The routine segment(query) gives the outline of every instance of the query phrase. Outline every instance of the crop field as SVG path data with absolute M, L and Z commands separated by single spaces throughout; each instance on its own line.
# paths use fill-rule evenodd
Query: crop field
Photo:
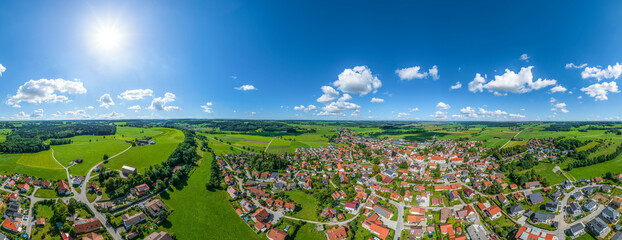
M 124 150 L 131 145 L 122 140 L 114 138 L 115 136 L 89 136 L 78 136 L 71 138 L 73 142 L 70 144 L 51 146 L 54 150 L 54 155 L 58 161 L 67 166 L 76 159 L 79 158 L 83 159 L 83 163 L 70 167 L 70 173 L 74 175 L 85 176 L 90 169 L 96 164 L 103 161 L 103 155 L 106 154 L 112 156 Z
M 581 147 L 577 148 L 576 149 L 577 152 L 584 151 L 588 150 L 598 145 L 600 143 L 598 142 L 594 141 L 592 142 L 591 142 Z
M 2 174 L 21 173 L 51 180 L 63 179 L 67 177 L 64 170 L 57 162 L 53 160 L 51 150 L 36 153 L 14 154 L 0 154 L 0 170 Z
M 143 172 L 146 167 L 165 161 L 182 141 L 183 143 L 184 136 L 182 132 L 176 129 L 162 128 L 153 128 L 152 131 L 160 132 L 159 134 L 154 136 L 153 140 L 157 143 L 153 145 L 133 147 L 124 153 L 110 160 L 105 166 L 112 169 L 120 169 L 124 165 L 128 165 L 134 167 L 136 167 L 139 172 Z
M 205 184 L 210 174 L 210 166 L 212 159 L 211 155 L 207 153 L 206 158 L 198 168 L 192 174 L 186 186 L 181 189 L 172 189 L 160 196 L 167 206 L 175 209 L 161 227 L 167 231 L 175 233 L 178 240 L 211 239 L 266 239 L 256 234 L 245 224 L 243 219 L 238 216 L 228 202 L 229 196 L 224 190 L 209 191 L 205 188 Z
M 290 141 L 274 138 L 269 145 L 266 150 L 266 152 L 276 154 L 284 154 L 289 152 L 290 151 L 290 147 L 291 141 Z

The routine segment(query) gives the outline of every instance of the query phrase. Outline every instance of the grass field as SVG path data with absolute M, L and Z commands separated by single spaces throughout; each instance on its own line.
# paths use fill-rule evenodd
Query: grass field
M 596 141 L 592 141 L 594 142 L 591 142 L 581 147 L 577 148 L 576 149 L 577 152 L 584 151 L 588 150 L 594 147 L 600 143 Z
M 316 231 L 315 226 L 314 224 L 304 223 L 306 224 L 301 225 L 293 239 L 300 240 L 322 240 L 326 239 L 326 238 L 324 233 L 320 231 L 320 232 Z
M 32 239 L 49 240 L 56 239 L 60 238 L 59 234 L 55 230 L 52 223 L 48 221 L 53 215 L 53 211 L 50 206 L 41 204 L 37 204 L 38 212 L 37 210 L 36 218 L 44 218 L 47 220 L 44 228 L 40 228 L 33 227 Z
M 267 148 L 265 152 L 276 154 L 284 154 L 289 152 L 290 151 L 290 147 L 291 141 L 290 141 L 274 138 Z
M 176 129 L 162 128 L 156 128 L 152 129 L 143 129 L 155 131 L 151 133 L 160 132 L 152 138 L 157 143 L 153 145 L 133 147 L 124 153 L 110 160 L 105 166 L 112 169 L 120 169 L 124 165 L 128 165 L 134 167 L 136 167 L 139 172 L 143 172 L 147 167 L 166 160 L 180 143 L 183 142 L 184 136 L 182 132 Z
M 57 198 L 57 192 L 53 189 L 38 189 L 35 193 L 35 195 L 33 196 L 40 198 Z
M 575 168 L 570 171 L 570 174 L 578 180 L 582 178 L 589 179 L 598 176 L 602 176 L 608 172 L 619 173 L 622 168 L 622 155 L 618 155 L 617 157 L 612 160 L 601 163 L 595 164 L 587 167 Z
M 115 136 L 117 139 L 133 141 L 133 140 L 148 137 L 153 137 L 163 133 L 163 128 L 147 128 L 127 127 L 123 127 L 119 126 L 118 128 L 117 126 L 116 136 Z
M 542 162 L 537 165 L 537 166 L 533 167 L 533 169 L 537 174 L 541 174 L 542 176 L 548 180 L 551 185 L 556 184 L 561 184 L 564 180 L 568 180 L 563 175 L 555 173 L 551 170 L 557 165 L 550 163 Z M 522 173 L 530 172 L 531 170 L 532 169 L 528 169 L 521 172 Z
M 11 130 L 12 129 L 0 129 L 0 143 L 5 142 L 6 140 L 7 135 L 10 134 Z
M 167 222 L 162 225 L 165 231 L 175 232 L 178 240 L 211 239 L 265 239 L 253 232 L 235 212 L 228 202 L 228 194 L 224 191 L 209 191 L 205 188 L 205 184 L 210 174 L 209 167 L 212 161 L 211 154 L 207 154 L 207 158 L 203 162 L 192 174 L 186 186 L 182 189 L 174 189 L 162 194 L 162 198 L 168 207 L 175 209 L 168 218 Z
M 295 203 L 297 207 L 301 207 L 299 211 L 293 213 L 292 216 L 303 219 L 316 221 L 320 220 L 316 213 L 316 208 L 318 204 L 316 198 L 309 194 L 307 194 L 301 191 L 286 191 L 285 194 L 289 196 L 291 200 Z
M 3 174 L 20 173 L 52 180 L 64 179 L 66 176 L 64 169 L 53 160 L 51 150 L 36 153 L 14 154 L 0 154 L 0 170 Z
M 87 135 L 83 136 L 78 136 L 71 138 L 73 142 L 69 144 L 52 146 L 56 159 L 63 164 L 68 165 L 74 160 L 78 158 L 83 159 L 83 163 L 70 167 L 70 173 L 74 175 L 85 176 L 90 169 L 96 164 L 103 161 L 103 155 L 106 154 L 112 156 L 126 149 L 130 144 L 126 143 L 124 140 L 113 138 L 115 136 L 108 136 L 104 138 L 103 136 L 94 136 Z

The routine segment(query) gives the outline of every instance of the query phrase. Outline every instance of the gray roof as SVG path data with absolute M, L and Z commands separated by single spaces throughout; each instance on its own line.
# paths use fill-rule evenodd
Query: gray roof
M 510 213 L 514 214 L 524 210 L 523 206 L 519 204 L 515 205 L 514 205 L 509 208 Z
M 597 203 L 593 200 L 591 199 L 589 200 L 582 206 L 586 209 L 592 211 L 589 209 L 593 209 L 597 207 Z
M 585 226 L 584 225 L 582 222 L 580 222 L 576 224 L 571 226 L 569 229 L 569 230 L 573 235 L 578 232 L 582 230 L 584 230 Z
M 488 240 L 490 239 L 486 231 L 481 225 L 475 224 L 470 226 L 466 229 L 466 230 L 471 240 Z
M 622 231 L 619 231 L 611 237 L 611 240 L 622 240 Z
M 536 192 L 538 193 L 533 193 L 527 196 L 527 197 L 532 203 L 536 203 L 543 202 L 544 200 L 540 192 Z
M 612 219 L 616 219 L 620 217 L 620 213 L 616 210 L 608 206 L 601 212 L 602 216 L 604 216 Z
M 537 222 L 545 222 L 548 220 L 554 219 L 555 215 L 556 214 L 545 212 L 537 211 L 533 217 L 533 220 Z
M 600 233 L 606 229 L 608 228 L 608 226 L 601 218 L 597 217 L 587 223 L 587 227 L 588 226 L 592 229 Z

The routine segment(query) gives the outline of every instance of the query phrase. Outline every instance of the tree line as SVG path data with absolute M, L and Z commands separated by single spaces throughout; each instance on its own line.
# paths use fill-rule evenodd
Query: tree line
M 600 155 L 592 158 L 586 159 L 578 159 L 575 161 L 567 165 L 567 171 L 569 171 L 575 168 L 583 167 L 592 165 L 612 160 L 622 153 L 622 145 L 619 145 L 613 153 Z
M 61 124 L 54 122 L 44 122 L 37 124 L 26 124 L 16 129 L 7 137 L 5 142 L 0 144 L 0 152 L 9 153 L 31 153 L 49 150 L 50 146 L 43 142 L 47 139 L 61 139 L 81 135 L 114 135 L 116 132 L 116 126 L 107 124 L 97 123 L 83 123 Z

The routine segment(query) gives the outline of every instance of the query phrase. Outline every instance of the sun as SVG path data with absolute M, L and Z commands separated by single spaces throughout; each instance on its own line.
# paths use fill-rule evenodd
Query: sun
M 120 45 L 123 37 L 119 29 L 109 26 L 105 27 L 102 27 L 96 31 L 95 38 L 96 43 L 97 47 L 103 50 L 109 51 L 117 49 Z

